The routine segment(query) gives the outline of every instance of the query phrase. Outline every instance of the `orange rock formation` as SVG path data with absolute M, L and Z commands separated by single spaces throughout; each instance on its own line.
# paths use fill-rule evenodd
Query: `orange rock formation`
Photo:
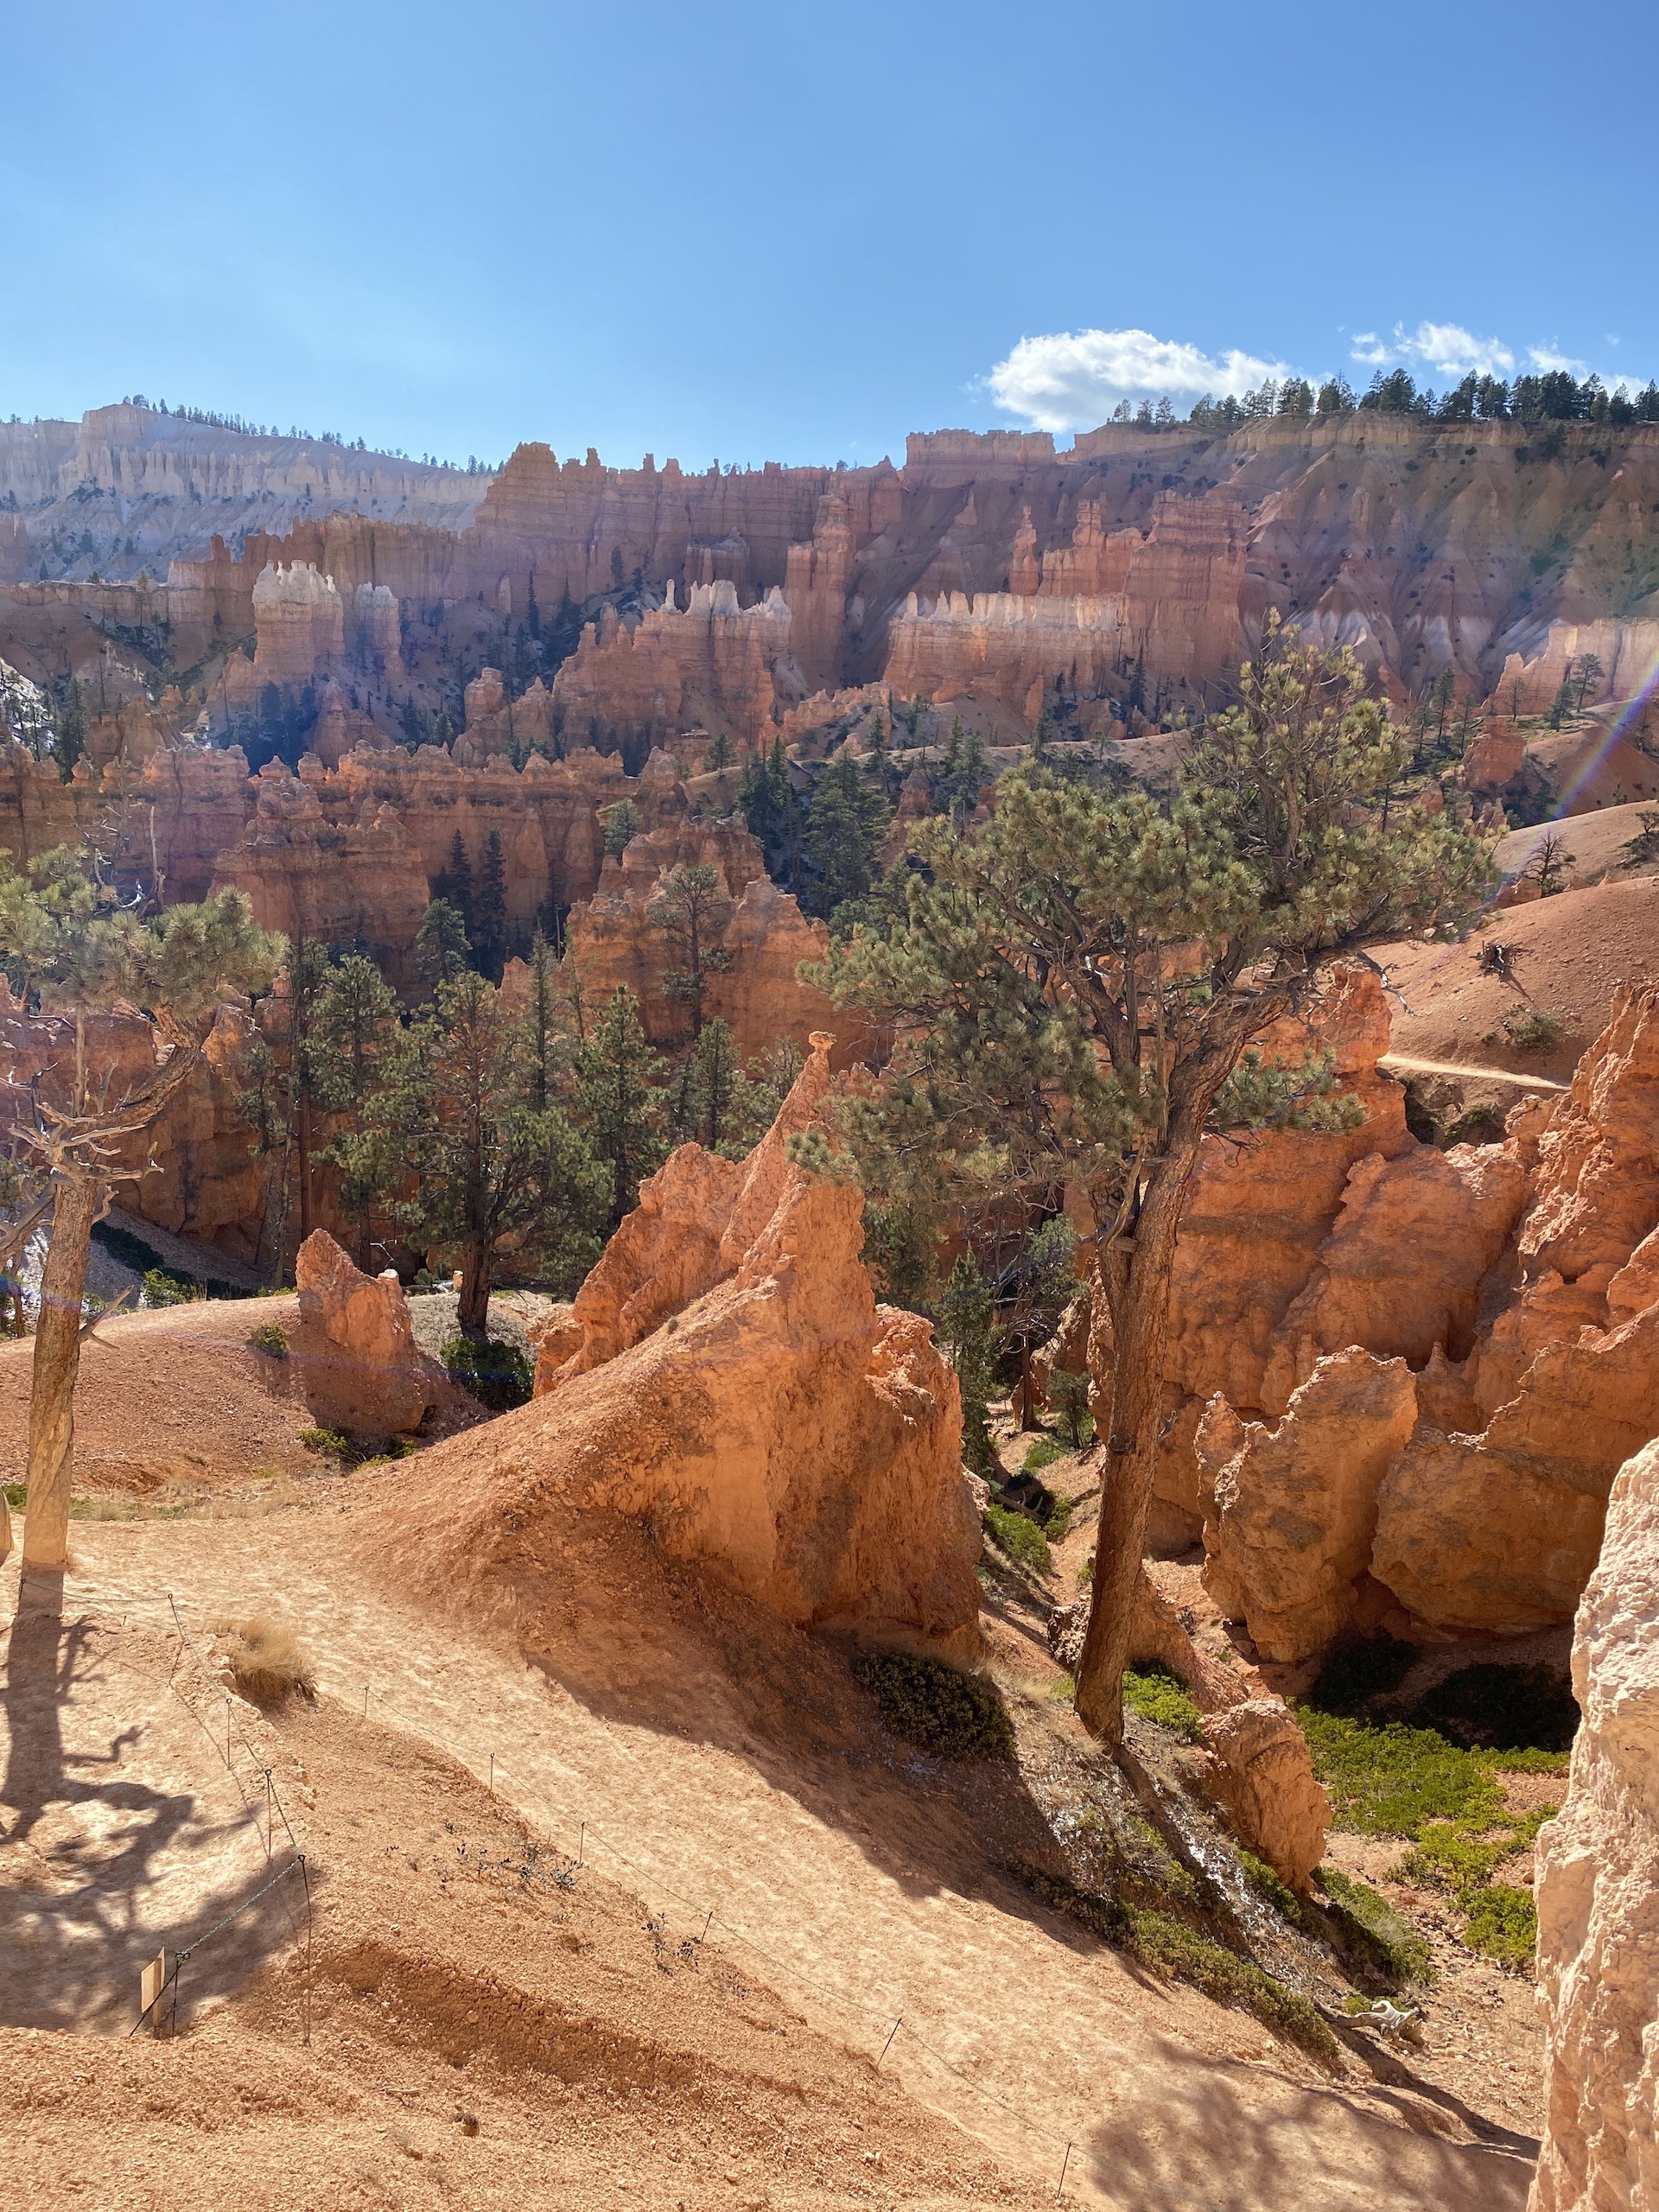
M 1659 1445 L 1650 1445 L 1623 1466 L 1611 1492 L 1603 1552 L 1579 1607 L 1573 1651 L 1573 1689 L 1582 1713 L 1562 1814 L 1541 1831 L 1536 1853 L 1539 1994 L 1547 2012 L 1547 2120 L 1529 2212 L 1582 2212 L 1659 2202 Z

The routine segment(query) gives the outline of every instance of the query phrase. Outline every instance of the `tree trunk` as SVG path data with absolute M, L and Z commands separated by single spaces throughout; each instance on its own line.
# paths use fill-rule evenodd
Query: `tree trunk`
M 1020 1362 L 1019 1419 L 1021 1433 L 1029 1431 L 1034 1427 L 1033 1414 L 1035 1395 L 1033 1384 L 1031 1353 L 1028 1344 L 1022 1340 L 1020 1351 Z
M 311 1170 L 311 1122 L 309 1096 L 302 1094 L 299 1101 L 296 1119 L 296 1144 L 298 1182 L 300 1243 L 304 1243 L 314 1230 Z
M 486 1333 L 492 1281 L 492 1255 L 487 1243 L 469 1243 L 463 1250 L 462 1281 L 458 1309 L 458 1325 L 463 1334 L 482 1338 Z
M 42 1275 L 40 1309 L 35 1334 L 29 1417 L 23 1566 L 28 1570 L 61 1571 L 66 1565 L 68 1515 L 73 1476 L 73 1393 L 79 1363 L 82 1301 L 92 1229 L 100 1212 L 105 1193 L 103 1181 L 96 1176 L 60 1173 L 54 1176 L 55 1195 L 51 1236 Z
M 1170 1287 L 1179 1217 L 1192 1164 L 1171 1161 L 1148 1192 L 1137 1223 L 1103 1256 L 1103 1283 L 1118 1282 L 1109 1290 L 1115 1343 L 1112 1396 L 1102 1484 L 1090 1614 L 1077 1681 L 1076 1709 L 1091 1732 L 1115 1747 L 1122 1738 L 1122 1691 L 1160 1440 Z

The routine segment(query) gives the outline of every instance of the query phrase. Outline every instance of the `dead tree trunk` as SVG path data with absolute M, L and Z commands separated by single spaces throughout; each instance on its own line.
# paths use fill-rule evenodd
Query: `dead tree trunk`
M 102 1211 L 107 1186 L 104 1178 L 73 1168 L 55 1173 L 52 1233 L 42 1277 L 34 1356 L 29 1417 L 23 1569 L 61 1571 L 66 1562 L 73 1447 L 73 1392 L 78 1371 L 84 1287 L 92 1228 Z

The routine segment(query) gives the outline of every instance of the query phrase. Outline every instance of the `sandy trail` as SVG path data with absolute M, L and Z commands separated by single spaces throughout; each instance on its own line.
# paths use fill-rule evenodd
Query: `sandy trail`
M 1519 2138 L 1491 2148 L 1471 2145 L 1456 2113 L 1429 2133 L 1420 2104 L 1350 2076 L 1339 2088 L 1308 2078 L 1254 2022 L 1130 1971 L 1119 1957 L 1039 1920 L 1013 1890 L 963 1894 L 937 1875 L 921 1829 L 910 1869 L 868 1847 L 869 1816 L 882 1817 L 866 1784 L 849 1788 L 834 1821 L 734 1751 L 601 1713 L 514 1654 L 400 1603 L 337 1557 L 338 1520 L 327 1510 L 241 1521 L 82 1524 L 66 1607 L 165 1624 L 170 1588 L 194 1624 L 223 1611 L 277 1611 L 304 1634 L 327 1695 L 429 1737 L 508 1795 L 556 1842 L 575 1852 L 585 1821 L 587 1854 L 683 1928 L 718 1915 L 709 1940 L 765 1947 L 753 1967 L 823 2029 L 874 2055 L 903 2016 L 886 2063 L 918 2095 L 1028 2168 L 1058 2173 L 1065 2143 L 1073 2142 L 1066 2195 L 1122 2207 L 1195 2206 L 1230 2212 L 1391 2205 L 1485 2212 L 1524 2203 L 1531 2168 Z M 882 1786 L 913 1815 L 917 1793 L 899 1777 Z M 940 2059 L 1013 2109 L 974 2094 Z
M 1558 1094 L 1569 1088 L 1566 1083 L 1540 1077 L 1532 1077 L 1491 1066 L 1427 1058 L 1389 1052 L 1380 1058 L 1377 1065 L 1389 1072 L 1414 1072 L 1497 1081 L 1520 1090 Z

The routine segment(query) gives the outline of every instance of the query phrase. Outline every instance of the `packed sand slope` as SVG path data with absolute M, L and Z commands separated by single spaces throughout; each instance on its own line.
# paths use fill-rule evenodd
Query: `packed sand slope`
M 1065 2141 L 1077 2145 L 1067 2194 L 1119 2206 L 1327 2207 L 1520 2207 L 1534 2145 L 1478 2120 L 1454 2099 L 1324 2075 L 1249 2019 L 1142 1972 L 1040 1910 L 1001 1864 L 1043 1843 L 1044 1821 L 1014 1768 L 950 1770 L 887 1743 L 834 1648 L 662 1555 L 644 1526 L 574 1513 L 537 1567 L 499 1592 L 493 1624 L 477 1618 L 478 1584 L 451 1618 L 360 1562 L 393 1500 L 412 1504 L 401 1465 L 358 1477 L 366 1513 L 330 1503 L 244 1520 L 118 1522 L 79 1528 L 66 1613 L 165 1620 L 158 1593 L 173 1588 L 192 1623 L 264 1611 L 289 1621 L 312 1650 L 323 1693 L 317 1719 L 280 1723 L 319 1800 L 302 1827 L 319 1898 L 320 1980 L 350 1982 L 350 1956 L 379 1961 L 349 2008 L 296 2049 L 291 1969 L 175 2050 L 139 2053 L 144 2102 L 105 2094 L 120 2066 L 98 2050 L 86 2065 L 86 2129 L 111 2158 L 105 2101 L 124 2107 L 127 2160 L 173 2158 L 235 2073 L 297 2114 L 326 2104 L 351 2161 L 373 2139 L 382 2194 L 296 2202 L 429 2202 L 375 2129 L 402 2126 L 418 2147 L 451 2130 L 456 2095 L 474 2101 L 511 2070 L 481 2058 L 458 2077 L 427 2063 L 454 2009 L 444 1975 L 446 1892 L 409 1863 L 478 1847 L 480 1797 L 411 1741 L 401 1750 L 374 1735 L 382 1724 L 447 1751 L 512 1798 L 543 1842 L 603 1870 L 659 1916 L 669 1950 L 704 1930 L 744 1986 L 769 1982 L 821 2033 L 873 2058 L 903 2016 L 882 2073 L 996 2147 L 1012 2175 L 1056 2175 Z M 745 2167 L 715 2123 L 695 2141 L 645 2103 L 556 2124 L 520 2090 L 503 2086 L 498 2122 L 512 2112 L 550 2161 L 558 2142 L 573 2203 L 622 2202 L 582 2172 L 586 2142 L 629 2143 L 651 2197 L 642 2130 L 684 2152 L 687 2206 L 731 2201 L 723 2173 L 762 2178 L 774 2202 L 895 2202 L 886 2177 L 823 2161 L 811 2186 L 798 2186 L 778 2149 Z M 556 1925 L 503 1896 L 482 1963 L 511 1989 L 538 1991 L 563 1940 Z M 994 2189 L 963 2183 L 918 2120 L 898 2202 L 996 2202 Z M 209 2147 L 226 2181 L 269 2139 L 260 2115 Z M 388 1764 L 447 1799 L 405 1806 L 386 1782 Z M 452 2201 L 496 2202 L 481 2170 Z M 721 2063 L 751 2067 L 740 2023 Z M 353 1755 L 365 1699 L 373 1760 Z M 795 2104 L 794 2139 L 811 2138 L 819 2120 Z M 590 1984 L 567 2002 L 607 2018 Z M 395 2121 L 385 2089 L 409 2091 Z M 321 1745 L 341 1746 L 329 1782 Z

